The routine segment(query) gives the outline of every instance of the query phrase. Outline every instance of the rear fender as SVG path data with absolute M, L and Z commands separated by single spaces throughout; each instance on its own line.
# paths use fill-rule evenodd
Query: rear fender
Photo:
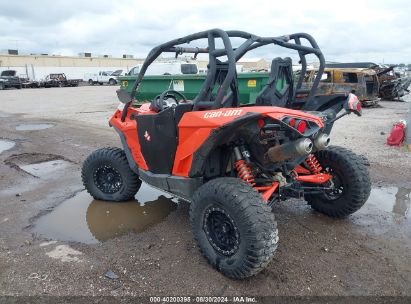
M 230 123 L 222 126 L 218 128 L 212 130 L 209 136 L 206 140 L 197 151 L 196 150 L 192 156 L 191 168 L 188 173 L 188 177 L 195 177 L 202 176 L 204 172 L 206 162 L 213 150 L 222 145 L 228 143 L 248 131 L 244 127 L 254 124 L 256 128 L 258 127 L 257 123 L 258 119 L 263 118 L 263 115 L 259 113 L 248 113 L 241 117 L 234 120 Z
M 315 96 L 311 103 L 307 104 L 302 107 L 302 110 L 309 111 L 320 111 L 331 110 L 335 112 L 336 114 L 342 109 L 343 109 L 345 101 L 346 101 L 348 94 L 333 94 L 331 95 L 319 95 Z
M 304 119 L 314 122 L 320 129 L 324 126 L 320 117 L 306 113 L 282 108 L 270 107 L 249 107 L 247 112 L 241 116 L 219 126 L 213 126 L 208 122 L 200 126 L 194 121 L 190 119 L 190 125 L 183 128 L 179 128 L 180 135 L 179 144 L 176 155 L 173 170 L 173 175 L 191 177 L 203 176 L 207 160 L 212 152 L 218 147 L 232 142 L 238 138 L 243 138 L 247 140 L 247 136 L 250 138 L 254 137 L 259 131 L 258 120 L 268 118 L 280 122 L 286 116 L 290 116 L 299 119 Z M 193 142 L 197 142 L 199 148 L 193 149 Z M 200 138 L 205 138 L 203 142 Z M 296 135 L 301 137 L 301 134 Z
M 240 118 L 235 119 L 230 123 L 213 130 L 210 135 L 197 151 L 193 153 L 192 158 L 191 167 L 188 173 L 188 177 L 194 177 L 205 176 L 207 161 L 215 151 L 219 151 L 218 148 L 226 144 L 229 144 L 240 138 L 250 143 L 255 142 L 256 138 L 260 131 L 259 120 L 263 119 L 267 122 L 267 118 L 275 123 L 281 124 L 283 129 L 288 129 L 292 138 L 298 138 L 302 136 L 308 137 L 319 130 L 320 126 L 314 127 L 313 125 L 313 132 L 307 132 L 307 134 L 301 134 L 295 129 L 291 127 L 277 117 L 273 117 L 269 115 L 264 115 L 260 113 L 248 113 Z M 225 170 L 227 163 L 221 164 L 223 170 Z M 301 159 L 297 160 L 297 164 L 303 160 Z M 228 162 L 229 158 L 224 158 Z M 295 163 L 292 167 L 295 167 Z

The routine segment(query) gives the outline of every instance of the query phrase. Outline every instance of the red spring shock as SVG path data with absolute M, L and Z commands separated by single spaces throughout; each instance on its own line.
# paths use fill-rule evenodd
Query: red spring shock
M 312 154 L 310 154 L 305 160 L 306 163 L 310 170 L 312 174 L 319 174 L 323 170 L 321 166 L 316 157 Z
M 253 173 L 251 169 L 244 159 L 240 159 L 235 162 L 235 166 L 237 171 L 238 177 L 240 178 L 252 186 L 256 185 Z

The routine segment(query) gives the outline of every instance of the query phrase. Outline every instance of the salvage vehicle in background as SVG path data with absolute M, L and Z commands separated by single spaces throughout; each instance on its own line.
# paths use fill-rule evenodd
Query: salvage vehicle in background
M 408 86 L 409 87 L 411 83 L 411 77 L 402 75 L 394 70 L 397 66 L 396 65 L 386 66 L 382 66 L 372 62 L 350 62 L 346 63 L 334 63 L 326 64 L 326 67 L 341 70 L 345 70 L 349 69 L 361 71 L 365 72 L 368 74 L 372 74 L 374 79 L 374 74 L 375 72 L 378 82 L 378 97 L 385 100 L 397 100 L 401 101 L 400 97 L 409 94 Z M 357 92 L 361 101 L 366 101 L 367 96 L 361 97 L 361 93 Z M 367 91 L 370 84 L 366 84 L 367 86 Z
M 386 100 L 390 100 L 394 101 L 395 100 L 402 101 L 400 98 L 410 93 L 408 89 L 411 83 L 411 77 L 403 76 L 401 74 L 394 71 L 395 65 L 390 67 L 385 68 L 381 67 L 376 68 L 380 84 L 380 89 L 379 94 L 380 98 Z
M 19 76 L 16 70 L 6 70 L 1 73 L 1 74 L 0 78 L 4 80 L 4 79 L 8 79 L 9 81 L 6 86 L 3 87 L 0 83 L 0 89 L 3 89 L 7 87 L 15 87 L 19 89 L 22 88 L 38 88 L 40 87 L 40 83 L 38 81 L 30 79 L 26 74 L 20 74 Z M 3 80 L 0 80 L 1 83 L 2 81 Z
M 3 90 L 7 88 L 14 88 L 21 89 L 23 86 L 21 79 L 17 76 L 17 74 L 15 70 L 5 70 L 1 72 L 0 77 L 0 90 Z
M 63 73 L 54 73 L 46 76 L 45 79 L 40 82 L 40 86 L 43 87 L 47 88 L 54 87 L 77 87 L 82 80 L 83 79 L 67 79 L 66 75 Z
M 27 75 L 21 75 L 19 76 L 21 83 L 22 81 L 23 88 L 40 88 L 41 86 L 40 82 L 35 80 L 30 79 Z
M 317 94 L 322 95 L 329 95 L 354 92 L 363 105 L 366 106 L 374 105 L 378 102 L 379 94 L 379 83 L 377 74 L 375 70 L 368 68 L 347 68 L 335 67 L 340 64 L 326 64 L 320 83 L 318 87 Z M 304 87 L 310 87 L 316 76 L 317 72 L 314 68 L 306 72 L 303 84 Z
M 118 82 L 118 77 L 122 75 L 123 71 L 124 70 L 117 70 L 113 72 L 111 71 L 101 71 L 98 73 L 91 73 L 85 74 L 84 79 L 84 81 L 88 82 L 89 85 L 99 84 L 100 85 L 107 84 L 112 85 L 116 85 Z
M 82 178 L 85 188 L 95 199 L 118 202 L 134 198 L 143 181 L 190 203 L 190 220 L 193 233 L 201 252 L 211 265 L 230 278 L 243 279 L 261 272 L 273 258 L 278 244 L 278 229 L 272 209 L 274 204 L 290 198 L 305 199 L 313 209 L 331 217 L 343 218 L 359 210 L 368 199 L 371 189 L 370 177 L 364 159 L 346 148 L 330 145 L 330 132 L 335 121 L 350 113 L 361 115 L 361 104 L 354 94 L 344 92 L 325 97 L 315 94 L 324 71 L 325 59 L 315 40 L 309 34 L 299 33 L 276 37 L 262 37 L 242 31 L 227 31 L 212 29 L 170 41 L 153 48 L 144 62 L 130 92 L 123 89 L 116 90 L 120 104 L 108 123 L 119 134 L 123 148 L 101 148 L 90 154 L 82 166 Z M 135 98 L 148 68 L 164 52 L 178 55 L 183 53 L 208 54 L 209 61 L 207 74 L 194 99 L 189 101 L 181 92 L 168 88 L 142 106 Z M 291 58 L 273 58 L 267 83 L 258 93 L 254 104 L 242 104 L 235 64 L 247 53 L 257 48 L 270 45 L 295 50 L 302 65 L 300 77 L 294 81 Z M 319 61 L 318 72 L 310 87 L 302 88 L 302 81 L 307 69 L 306 55 L 316 56 Z M 194 42 L 208 40 L 207 46 L 195 47 Z

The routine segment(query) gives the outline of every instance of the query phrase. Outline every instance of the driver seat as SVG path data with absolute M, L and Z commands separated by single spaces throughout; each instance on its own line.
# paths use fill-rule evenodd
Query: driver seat
M 292 101 L 294 97 L 294 84 L 292 68 L 292 60 L 288 57 L 283 59 L 278 57 L 273 59 L 269 76 L 269 79 L 266 86 L 262 90 L 259 94 L 256 99 L 256 106 L 274 106 L 291 108 Z

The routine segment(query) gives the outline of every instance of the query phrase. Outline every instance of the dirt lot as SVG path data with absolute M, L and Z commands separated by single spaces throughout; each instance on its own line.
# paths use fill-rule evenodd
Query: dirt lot
M 275 258 L 268 268 L 255 277 L 244 281 L 229 280 L 211 268 L 197 250 L 188 221 L 188 207 L 186 203 L 173 204 L 177 200 L 144 186 L 137 196 L 138 202 L 146 203 L 143 207 L 134 202 L 119 204 L 94 201 L 84 192 L 80 177 L 81 163 L 91 151 L 99 147 L 120 145 L 118 137 L 107 125 L 108 118 L 117 105 L 114 87 L 80 87 L 70 88 L 10 90 L 0 92 L 0 139 L 9 141 L 2 146 L 16 145 L 0 154 L 0 295 L 273 295 L 411 295 L 411 213 L 410 209 L 411 175 L 411 153 L 383 145 L 393 122 L 405 116 L 409 103 L 380 102 L 381 108 L 365 109 L 363 117 L 359 118 L 352 115 L 337 122 L 332 134 L 333 143 L 351 148 L 369 159 L 374 190 L 368 202 L 359 212 L 344 220 L 335 220 L 314 212 L 302 201 L 282 202 L 273 208 L 279 225 L 280 241 Z M 34 123 L 42 123 L 41 130 L 24 130 Z M 109 269 L 115 274 L 110 279 L 104 275 Z

